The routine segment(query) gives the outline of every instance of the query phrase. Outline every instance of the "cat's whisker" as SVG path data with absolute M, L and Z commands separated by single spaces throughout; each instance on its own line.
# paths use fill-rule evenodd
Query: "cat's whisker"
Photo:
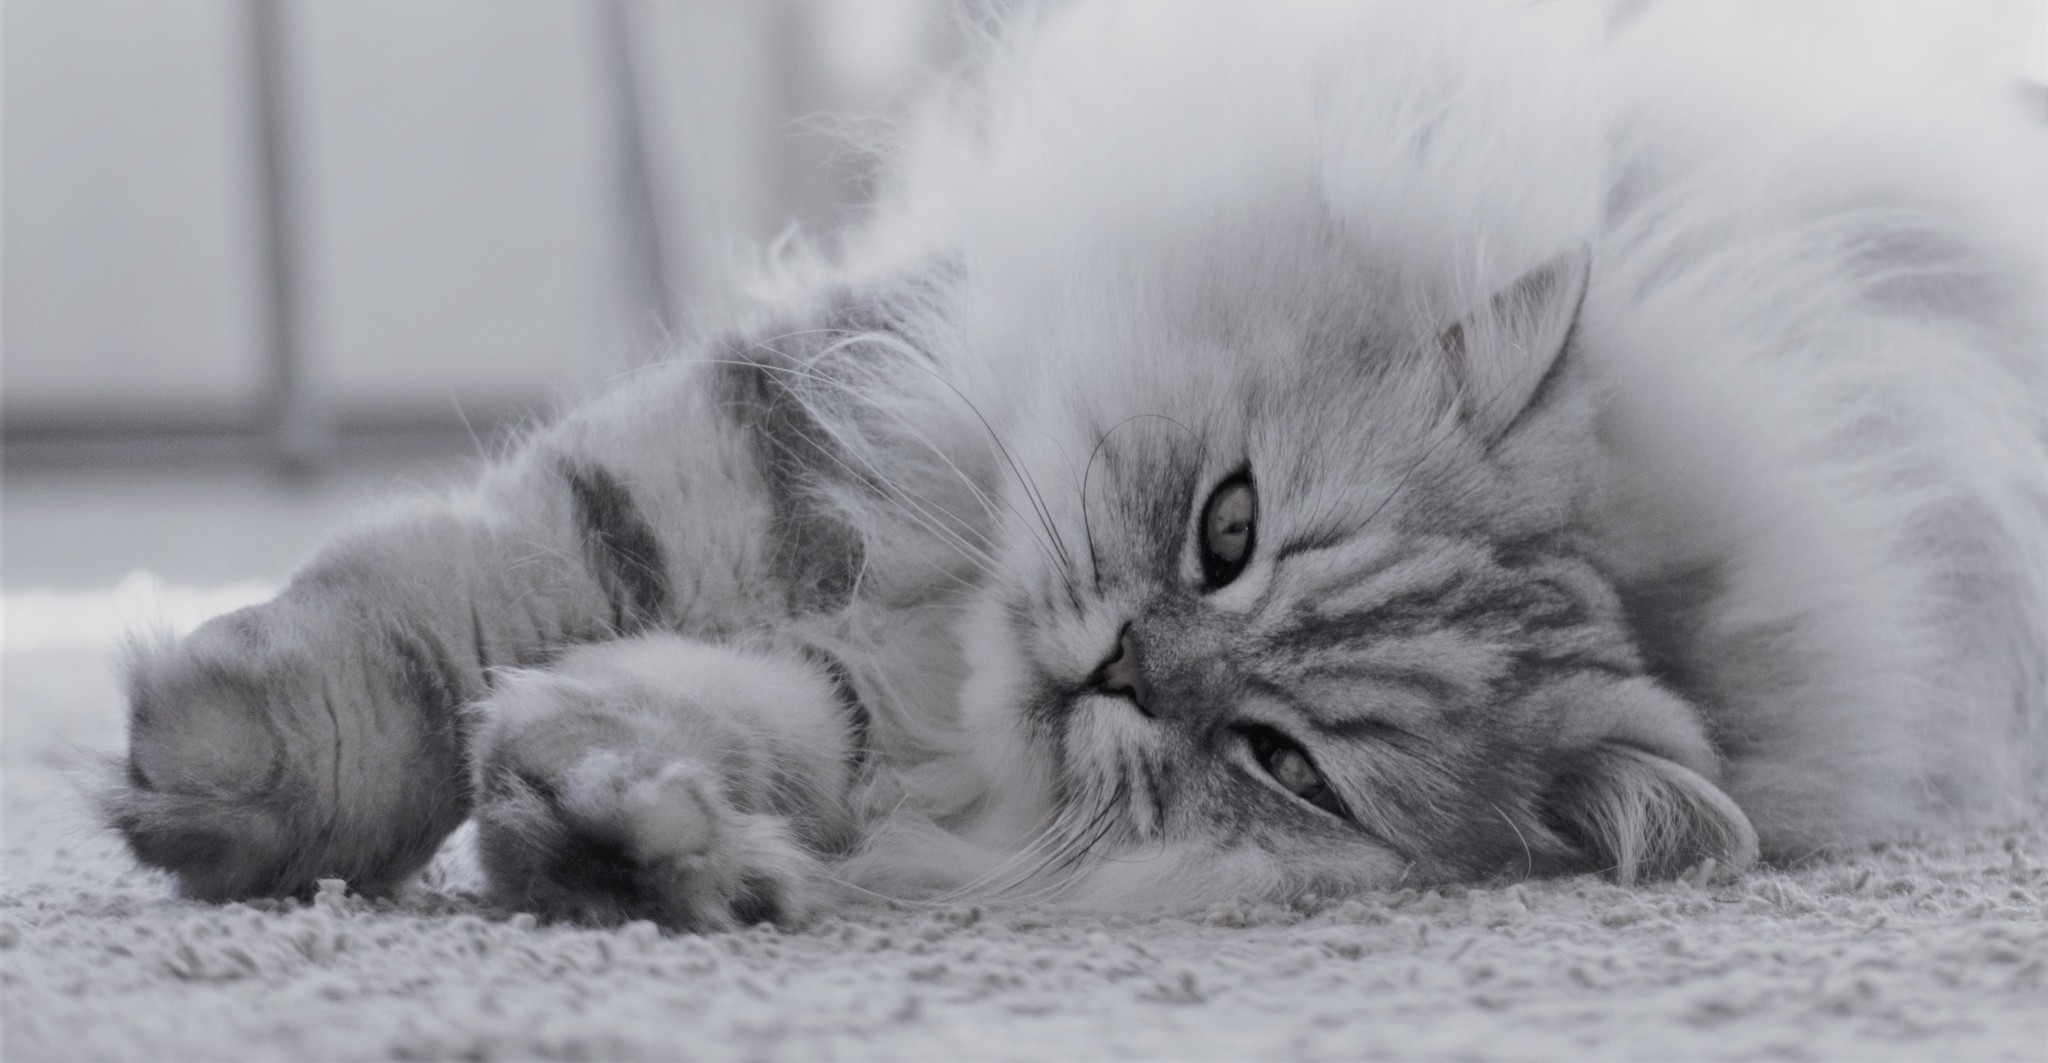
M 1410 465 L 1381 502 L 1358 525 L 1359 530 L 1369 526 L 1401 492 L 1443 444 L 1462 433 L 1460 419 L 1447 413 L 1436 437 Z M 1526 370 L 1522 378 L 1506 382 L 1479 404 L 1481 408 L 1490 409 L 1499 405 L 1504 398 L 1517 393 L 1528 373 L 1538 370 Z
M 1070 805 L 1046 816 L 1044 825 L 1035 832 L 1029 841 L 1005 859 L 976 878 L 942 895 L 950 899 L 964 899 L 990 892 L 1000 895 L 1006 893 L 1010 887 L 991 887 L 1002 880 L 1012 868 L 1027 862 L 1061 838 L 1073 811 Z
M 1104 814 L 1099 817 L 1100 823 L 1085 840 L 1080 840 L 1068 857 L 1047 873 L 1054 878 L 1049 898 L 1055 898 L 1079 888 L 1081 877 L 1079 873 L 1086 861 L 1100 854 L 1102 844 L 1118 826 L 1117 815 L 1128 792 L 1121 787 L 1104 806 Z
M 1025 864 L 1044 856 L 1044 861 L 1032 869 L 1012 878 L 1008 884 L 995 889 L 999 893 L 1007 893 L 1033 878 L 1071 842 L 1076 826 L 1096 813 L 1084 812 L 1084 806 L 1075 802 L 1062 802 L 1047 826 L 1034 837 L 1030 845 L 1014 859 L 1005 862 L 1005 868 Z
M 931 375 L 950 390 L 975 416 L 1003 461 L 1017 479 L 1034 511 L 1026 527 L 1034 520 L 1043 533 L 1034 532 L 1032 536 L 1066 583 L 1070 595 L 1079 598 L 1070 576 L 1072 561 L 1051 519 L 1050 511 L 1035 485 L 1016 462 L 977 407 L 949 381 L 913 360 L 908 362 Z M 913 433 L 923 445 L 939 456 L 974 495 L 976 500 L 991 517 L 999 517 L 989 496 L 940 448 L 899 413 L 869 403 L 868 408 L 879 410 Z M 837 388 L 859 400 L 863 394 L 847 382 L 813 370 L 764 365 L 740 360 L 698 359 L 702 362 L 731 364 L 780 372 Z M 882 334 L 864 333 L 845 336 L 826 350 L 831 351 L 856 342 L 902 343 Z M 1003 500 L 1003 507 L 1021 519 L 1026 516 Z M 862 448 L 847 445 L 844 449 L 859 454 Z M 830 425 L 829 418 L 818 417 L 820 424 Z
M 895 503 L 903 514 L 931 533 L 970 564 L 987 573 L 995 572 L 995 559 L 955 530 L 946 526 L 941 515 L 934 513 L 930 507 L 930 500 L 884 478 L 868 479 L 836 453 L 827 452 L 827 457 L 842 469 L 884 490 L 884 497 Z M 778 441 L 776 445 L 786 454 L 790 453 L 786 445 Z M 861 458 L 873 470 L 872 464 Z
M 856 399 L 864 399 L 863 393 L 848 382 L 808 368 L 793 368 L 737 359 L 697 358 L 688 360 L 697 364 L 731 366 L 784 374 L 800 380 L 836 388 Z M 922 445 L 946 461 L 948 468 L 971 492 L 991 517 L 997 516 L 985 492 L 932 441 L 900 414 L 883 406 L 867 402 L 867 408 L 885 414 L 913 433 Z M 833 419 L 819 415 L 821 411 L 812 410 L 818 424 L 848 453 L 860 455 L 874 481 L 899 491 L 908 491 L 888 480 L 864 455 L 868 448 L 856 445 L 835 427 Z M 842 462 L 841 467 L 866 481 L 867 477 Z M 937 504 L 918 494 L 917 499 L 922 503 Z
M 1521 844 L 1525 855 L 1525 863 L 1524 878 L 1533 875 L 1534 867 L 1533 851 L 1526 837 L 1521 829 L 1514 821 L 1497 803 L 1489 801 L 1489 804 L 1500 818 L 1507 823 Z
M 856 894 L 869 900 L 883 902 L 890 905 L 898 905 L 921 911 L 939 911 L 955 903 L 944 896 L 923 899 L 882 892 L 862 885 L 842 875 L 826 873 L 822 879 L 837 889 Z
M 1082 520 L 1094 586 L 1099 594 L 1101 587 L 1101 568 L 1092 529 L 1088 489 L 1093 466 L 1110 437 L 1118 430 L 1137 418 L 1133 417 L 1119 422 L 1099 436 L 1084 467 L 1079 491 Z
M 1098 825 L 1104 823 L 1114 808 L 1105 804 L 1088 813 L 1080 813 L 1082 805 L 1071 803 L 1063 811 L 1059 827 L 1053 834 L 1051 851 L 1027 870 L 1015 876 L 1006 884 L 992 891 L 999 896 L 1014 897 L 1028 884 L 1039 881 L 1049 873 L 1055 875 L 1071 863 L 1077 846 L 1081 839 L 1097 831 Z M 1086 822 L 1078 831 L 1071 829 L 1073 824 L 1085 818 Z
M 1458 425 L 1455 418 L 1447 417 L 1438 435 L 1409 466 L 1381 501 L 1357 526 L 1358 531 L 1371 525 L 1374 521 L 1400 493 L 1442 445 L 1458 434 Z
M 1072 836 L 1071 842 L 1064 853 L 1056 855 L 1057 863 L 1033 873 L 1047 875 L 1056 880 L 1097 852 L 1097 848 L 1118 824 L 1117 814 L 1122 811 L 1129 794 L 1127 783 L 1120 778 L 1114 789 L 1102 802 L 1099 809 L 1083 830 Z
M 1035 480 L 1014 458 L 1006 447 L 1002 447 L 1002 457 L 1016 477 L 1021 488 L 1037 513 L 1042 526 L 1050 538 L 1065 571 L 1071 571 L 1073 562 L 1051 514 L 1051 510 Z M 995 438 L 991 432 L 991 440 L 1001 447 L 1000 440 Z
M 1053 522 L 1050 510 L 1039 493 L 1035 482 L 1015 459 L 980 412 L 976 409 L 975 415 L 981 422 L 990 440 L 1034 510 L 1039 524 L 1048 536 L 1053 551 L 1057 554 L 1055 569 L 1078 606 L 1078 591 L 1071 578 L 1072 562 Z
M 906 363 L 926 373 L 957 397 L 981 426 L 995 453 L 1016 481 L 1034 510 L 1040 528 L 1045 534 L 1044 544 L 1056 566 L 1067 580 L 1070 593 L 1075 593 L 1069 574 L 1072 568 L 1072 560 L 1052 520 L 1050 512 L 1034 482 L 1022 468 L 981 410 L 958 386 L 918 360 L 911 360 Z
M 927 507 L 929 499 L 887 481 L 876 480 L 877 485 L 895 493 L 896 497 L 890 498 L 906 516 L 937 537 L 964 560 L 985 574 L 992 574 L 997 571 L 996 559 L 979 546 L 945 525 L 941 515 L 933 514 Z M 834 455 L 831 460 L 850 473 L 858 473 L 842 459 Z M 965 586 L 972 587 L 972 583 L 961 581 Z
M 1093 448 L 1084 469 L 1079 490 L 1082 521 L 1087 543 L 1093 583 L 1099 594 L 1101 583 L 1101 571 L 1093 533 L 1088 489 L 1093 466 L 1108 441 L 1117 431 L 1134 422 L 1147 419 L 1161 420 L 1180 428 L 1196 442 L 1198 455 L 1206 450 L 1206 444 L 1200 435 L 1187 425 L 1171 417 L 1156 413 L 1140 413 L 1125 418 L 1101 434 Z
M 999 495 L 992 497 L 963 470 L 953 458 L 906 418 L 892 410 L 883 410 L 885 414 L 895 420 L 923 446 L 942 461 L 947 469 L 964 485 L 987 516 L 1000 521 L 1006 514 L 1022 521 L 1026 516 Z M 1057 566 L 1064 563 L 1047 542 L 1034 533 L 1033 537 L 1042 553 Z

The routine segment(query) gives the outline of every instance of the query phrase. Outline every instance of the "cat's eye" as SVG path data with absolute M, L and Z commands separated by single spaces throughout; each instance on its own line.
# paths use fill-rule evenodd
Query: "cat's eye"
M 1250 559 L 1256 542 L 1255 529 L 1257 497 L 1248 471 L 1240 471 L 1224 481 L 1210 495 L 1204 506 L 1200 523 L 1201 541 L 1201 562 L 1206 588 L 1213 590 L 1228 584 L 1240 574 Z
M 1237 729 L 1245 738 L 1257 763 L 1280 787 L 1301 800 L 1340 819 L 1350 820 L 1350 816 L 1339 797 L 1299 744 L 1276 729 L 1257 725 L 1246 725 Z

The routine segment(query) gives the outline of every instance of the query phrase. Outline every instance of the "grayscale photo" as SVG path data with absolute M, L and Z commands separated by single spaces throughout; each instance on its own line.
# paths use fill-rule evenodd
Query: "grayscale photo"
M 2031 1060 L 2048 1053 L 2048 12 L 2027 0 L 0 0 L 0 426 L 5 459 L 0 528 L 0 1050 L 9 1060 L 1722 1060 Z

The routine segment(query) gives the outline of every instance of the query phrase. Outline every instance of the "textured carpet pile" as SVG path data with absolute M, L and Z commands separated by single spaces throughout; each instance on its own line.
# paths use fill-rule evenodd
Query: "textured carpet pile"
M 876 906 L 826 916 L 804 931 L 668 937 L 646 923 L 609 931 L 554 927 L 422 888 L 394 901 L 364 901 L 331 884 L 313 902 L 210 906 L 173 900 L 163 877 L 138 870 L 84 812 L 80 779 L 92 756 L 121 748 L 121 705 L 101 647 L 11 648 L 4 657 L 4 850 L 0 850 L 0 1054 L 9 1061 L 291 1059 L 1431 1059 L 2048 1059 L 2048 833 L 2040 816 L 2029 826 L 1935 842 L 1883 847 L 1726 881 L 1622 889 L 1595 878 L 1376 894 L 1286 907 L 1245 903 L 1172 918 L 1117 919 L 959 907 L 925 910 Z

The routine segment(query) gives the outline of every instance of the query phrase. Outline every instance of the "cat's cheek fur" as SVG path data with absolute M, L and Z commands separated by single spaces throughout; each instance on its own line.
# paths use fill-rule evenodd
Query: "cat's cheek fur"
M 1604 741 L 1637 747 L 1680 764 L 1710 780 L 1718 777 L 1722 768 L 1696 709 L 1646 676 L 1617 680 L 1606 677 L 1579 676 L 1556 682 L 1539 695 L 1544 703 L 1531 708 L 1554 725 L 1556 747 L 1564 752 L 1588 749 Z
M 1724 870 L 1742 870 L 1758 858 L 1758 836 L 1746 813 L 1720 787 L 1723 768 L 1695 708 L 1646 677 L 1616 680 L 1583 676 L 1554 684 L 1540 695 L 1543 704 L 1531 708 L 1553 722 L 1556 747 L 1547 759 L 1565 765 L 1539 799 L 1545 821 L 1592 866 L 1625 881 L 1674 875 L 1707 863 Z
M 963 634 L 963 656 L 972 663 L 961 690 L 961 716 L 964 732 L 971 737 L 970 754 L 988 793 L 995 798 L 995 813 L 983 819 L 987 830 L 1021 834 L 1037 828 L 1050 808 L 1049 758 L 1035 746 L 1023 704 L 1032 692 L 1029 664 L 1021 648 L 1022 635 L 1010 625 L 1005 608 L 994 594 L 983 594 L 971 608 Z

